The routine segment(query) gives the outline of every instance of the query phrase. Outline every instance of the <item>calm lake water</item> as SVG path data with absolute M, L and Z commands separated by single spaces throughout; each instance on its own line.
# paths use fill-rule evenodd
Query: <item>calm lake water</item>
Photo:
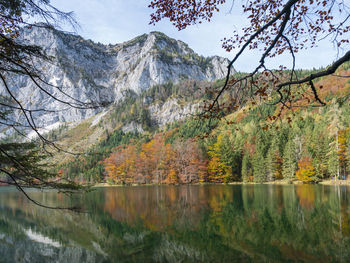
M 26 198 L 13 188 L 0 187 L 0 262 L 350 262 L 350 189 L 344 186 L 294 185 L 281 186 L 277 185 L 194 185 L 192 186 L 146 186 L 101 188 L 82 196 L 69 197 L 52 192 L 41 192 L 31 191 L 30 195 L 43 203 L 52 205 L 75 204 L 82 204 L 88 212 L 80 214 L 40 208 L 28 202 Z

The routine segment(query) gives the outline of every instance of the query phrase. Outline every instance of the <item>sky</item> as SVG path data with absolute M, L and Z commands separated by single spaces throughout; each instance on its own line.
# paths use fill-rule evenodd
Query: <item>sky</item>
M 154 26 L 149 24 L 152 9 L 148 8 L 149 0 L 51 0 L 52 5 L 65 12 L 72 11 L 79 25 L 75 33 L 81 35 L 83 38 L 106 44 L 115 44 L 130 40 L 135 37 L 153 31 L 160 31 L 171 37 L 186 43 L 197 53 L 204 56 L 209 56 L 218 55 L 231 59 L 235 56 L 233 52 L 227 53 L 221 46 L 221 40 L 225 37 L 231 37 L 234 29 L 238 29 L 248 25 L 247 21 L 242 13 L 240 6 L 240 1 L 234 1 L 233 8 L 231 0 L 222 6 L 219 13 L 215 14 L 211 22 L 191 26 L 179 32 L 172 24 L 167 21 L 162 21 Z M 317 68 L 331 64 L 337 57 L 337 53 L 335 49 L 329 41 L 319 42 L 319 47 L 312 50 L 309 50 L 298 53 L 296 67 L 304 69 Z M 258 53 L 249 51 L 234 65 L 235 69 L 239 71 L 249 71 L 256 67 L 259 58 Z M 268 66 L 275 68 L 282 64 L 288 67 L 291 67 L 291 56 L 286 54 L 268 62 Z M 68 31 L 73 31 L 69 26 L 61 25 L 62 29 Z

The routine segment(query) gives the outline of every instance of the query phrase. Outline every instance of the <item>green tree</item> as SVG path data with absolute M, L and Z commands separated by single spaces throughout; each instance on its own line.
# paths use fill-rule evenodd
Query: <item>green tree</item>
M 231 169 L 232 178 L 229 179 L 232 180 L 240 180 L 241 176 L 241 158 L 239 149 L 235 149 L 235 146 L 226 133 L 225 132 L 222 136 L 221 142 L 219 148 L 220 146 L 220 155 L 221 159 L 225 165 L 229 166 Z
M 258 147 L 256 151 L 252 157 L 252 164 L 253 172 L 254 182 L 260 182 L 258 183 L 265 182 L 267 179 L 267 172 L 265 159 L 263 153 L 262 148 Z
M 313 154 L 314 158 L 313 162 L 316 170 L 316 176 L 320 179 L 326 178 L 328 174 L 328 165 L 327 167 L 328 160 L 327 156 L 328 146 L 328 140 L 326 136 L 322 134 L 318 133 L 314 133 L 318 135 L 312 137 L 315 138 L 309 143 L 312 144 L 312 141 L 316 141 L 313 145 L 313 147 L 315 154 Z
M 243 155 L 242 164 L 242 168 L 241 172 L 242 174 L 242 178 L 244 182 L 251 182 L 253 178 L 252 170 L 251 165 L 250 159 L 251 159 L 248 153 L 246 151 Z
M 283 178 L 288 179 L 294 179 L 297 168 L 296 151 L 295 143 L 291 138 L 291 133 L 285 145 L 285 147 L 283 153 L 283 165 L 282 172 Z
M 344 128 L 341 108 L 340 109 L 339 105 L 335 99 L 333 99 L 328 114 L 328 123 L 329 121 L 328 130 L 330 137 L 331 135 L 331 140 L 329 144 L 328 157 L 328 165 L 330 174 L 336 178 L 336 179 L 339 178 L 340 174 L 340 170 L 339 147 L 339 134 L 340 130 Z
M 232 168 L 232 155 L 233 151 L 232 147 L 229 142 L 227 136 L 223 134 L 219 134 L 215 143 L 209 149 L 208 153 L 211 159 L 210 160 L 208 166 L 209 177 L 212 181 L 219 182 L 223 182 L 227 183 L 228 182 L 233 181 Z
M 278 144 L 276 139 L 273 139 L 273 140 L 267 154 L 266 160 L 267 178 L 268 181 L 272 181 L 278 179 L 282 179 L 282 159 L 281 155 L 279 151 Z

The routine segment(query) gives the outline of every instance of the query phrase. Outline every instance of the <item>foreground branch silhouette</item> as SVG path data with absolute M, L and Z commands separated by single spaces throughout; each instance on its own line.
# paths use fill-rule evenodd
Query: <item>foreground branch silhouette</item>
M 25 44 L 20 39 L 20 33 L 23 28 L 39 27 L 52 28 L 60 22 L 68 22 L 74 29 L 77 25 L 71 13 L 64 13 L 54 7 L 46 0 L 6 0 L 0 2 L 0 85 L 1 89 L 0 104 L 0 124 L 2 129 L 11 129 L 22 137 L 22 139 L 0 139 L 0 183 L 16 186 L 32 203 L 46 208 L 78 210 L 78 207 L 59 207 L 42 204 L 29 196 L 24 188 L 55 189 L 64 193 L 73 193 L 85 188 L 66 178 L 60 178 L 55 174 L 49 173 L 49 165 L 44 161 L 48 156 L 52 155 L 52 151 L 65 151 L 53 142 L 44 137 L 40 132 L 33 115 L 37 112 L 56 112 L 45 108 L 26 108 L 23 102 L 17 98 L 11 79 L 14 76 L 22 76 L 29 79 L 40 92 L 60 103 L 67 106 L 82 110 L 104 106 L 93 102 L 83 102 L 65 93 L 61 87 L 50 84 L 45 79 L 45 72 L 36 68 L 36 63 L 41 61 L 52 62 L 53 58 L 47 55 L 41 47 Z M 37 138 L 35 142 L 31 142 L 26 136 L 28 130 L 34 131 Z M 23 117 L 23 121 L 14 120 L 13 115 L 15 111 L 19 111 Z M 28 22 L 30 18 L 38 19 L 42 23 L 32 23 Z M 52 90 L 58 91 L 59 96 L 53 95 Z
M 250 22 L 250 26 L 241 29 L 242 34 L 235 32 L 232 37 L 224 38 L 222 46 L 228 52 L 236 50 L 234 57 L 228 65 L 225 83 L 220 89 L 210 91 L 215 94 L 214 99 L 205 102 L 200 117 L 207 119 L 221 119 L 225 113 L 232 112 L 249 100 L 253 101 L 258 98 L 265 102 L 275 100 L 274 104 L 281 104 L 280 115 L 284 108 L 291 109 L 296 101 L 293 95 L 301 90 L 302 85 L 307 85 L 312 93 L 317 106 L 322 106 L 326 104 L 319 96 L 318 89 L 313 82 L 322 77 L 334 74 L 339 67 L 350 60 L 349 46 L 350 20 L 350 8 L 345 1 L 341 0 L 250 0 L 242 2 L 243 13 Z M 180 30 L 184 29 L 193 24 L 199 24 L 205 21 L 210 22 L 214 14 L 219 12 L 219 7 L 228 1 L 224 0 L 205 1 L 201 0 L 192 1 L 188 0 L 152 0 L 148 6 L 154 10 L 149 24 L 154 24 L 163 19 L 167 19 Z M 299 80 L 295 67 L 296 63 L 295 54 L 299 51 L 315 47 L 319 41 L 327 41 L 337 49 L 337 58 L 328 68 L 322 69 Z M 261 52 L 258 64 L 252 72 L 237 76 L 232 73 L 237 60 L 250 50 L 256 50 Z M 285 71 L 286 67 L 282 65 L 277 69 L 269 69 L 266 65 L 267 60 L 278 56 L 288 51 L 291 55 L 292 67 L 290 71 Z M 222 96 L 227 91 L 231 91 L 234 95 L 231 101 L 223 101 Z M 236 6 L 241 1 L 233 1 L 234 6 Z

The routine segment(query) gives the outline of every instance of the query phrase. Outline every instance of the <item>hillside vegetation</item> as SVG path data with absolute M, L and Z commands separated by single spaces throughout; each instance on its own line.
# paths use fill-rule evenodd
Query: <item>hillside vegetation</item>
M 64 174 L 79 181 L 94 183 L 107 181 L 114 184 L 149 183 L 166 183 L 171 184 L 209 182 L 221 183 L 240 182 L 267 182 L 276 180 L 314 182 L 330 178 L 344 179 L 348 175 L 350 168 L 350 105 L 348 99 L 350 90 L 350 80 L 344 77 L 329 76 L 319 80 L 317 85 L 321 99 L 328 104 L 323 107 L 306 107 L 313 96 L 305 91 L 294 95 L 299 98 L 292 110 L 283 110 L 280 118 L 274 118 L 280 110 L 279 106 L 266 103 L 249 101 L 238 110 L 225 116 L 209 134 L 206 121 L 192 117 L 163 126 L 157 126 L 150 117 L 148 101 L 163 103 L 175 98 L 180 104 L 194 104 L 204 99 L 210 99 L 211 94 L 204 91 L 208 83 L 193 81 L 189 81 L 174 85 L 170 83 L 154 87 L 138 96 L 130 94 L 126 100 L 115 108 L 111 112 L 98 126 L 106 128 L 99 142 L 92 147 L 85 156 L 81 156 L 73 161 L 61 164 L 58 172 L 61 176 Z M 128 122 L 133 122 L 142 126 L 142 134 L 136 131 L 124 133 L 120 128 Z M 336 73 L 339 75 L 349 75 L 349 62 Z M 210 83 L 215 89 L 222 81 Z M 229 99 L 231 94 L 226 94 L 225 98 Z M 299 75 L 306 74 L 300 70 Z

